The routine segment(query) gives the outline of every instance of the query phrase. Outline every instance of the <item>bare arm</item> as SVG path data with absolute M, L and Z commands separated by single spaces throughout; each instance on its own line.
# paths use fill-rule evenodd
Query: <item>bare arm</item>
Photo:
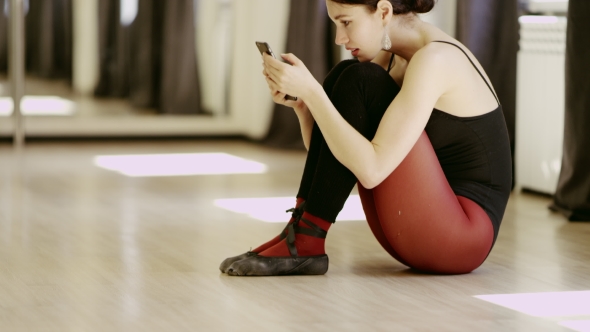
M 299 120 L 302 136 L 303 141 L 305 146 L 308 151 L 309 148 L 313 126 L 315 122 L 314 118 L 305 104 L 302 104 L 302 106 L 294 107 L 294 110 Z
M 437 57 L 425 56 L 416 53 L 407 69 L 403 88 L 388 108 L 382 119 L 374 139 L 369 141 L 344 120 L 326 95 L 319 83 L 314 86 L 310 86 L 306 93 L 301 94 L 311 113 L 321 129 L 327 143 L 335 157 L 353 173 L 365 188 L 373 188 L 382 182 L 401 162 L 409 152 L 424 129 L 437 100 L 444 92 L 447 87 L 443 75 L 440 71 L 441 66 Z

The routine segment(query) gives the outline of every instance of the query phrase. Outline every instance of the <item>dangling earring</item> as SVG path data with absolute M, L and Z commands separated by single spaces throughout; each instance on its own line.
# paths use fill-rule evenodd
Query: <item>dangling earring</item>
M 386 30 L 382 39 L 382 49 L 387 50 L 389 50 L 392 46 L 391 40 L 388 35 L 387 31 Z

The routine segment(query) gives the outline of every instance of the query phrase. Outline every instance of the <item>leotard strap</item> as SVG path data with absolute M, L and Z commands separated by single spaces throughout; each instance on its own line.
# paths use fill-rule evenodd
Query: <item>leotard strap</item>
M 496 94 L 489 83 L 488 82 L 481 72 L 474 63 L 466 52 L 459 46 L 453 43 L 447 41 L 443 41 L 437 40 L 432 42 L 437 42 L 449 44 L 455 46 L 463 52 L 466 56 L 473 66 L 477 71 L 492 93 L 497 101 L 499 105 L 501 105 L 499 100 Z

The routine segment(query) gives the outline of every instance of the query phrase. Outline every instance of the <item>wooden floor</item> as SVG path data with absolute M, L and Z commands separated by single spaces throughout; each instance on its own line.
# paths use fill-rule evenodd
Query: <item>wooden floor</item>
M 573 305 L 582 311 L 550 313 L 538 317 L 476 298 L 480 295 L 584 291 L 590 290 L 590 223 L 571 223 L 546 208 L 550 199 L 516 192 L 511 197 L 495 248 L 485 263 L 472 274 L 456 276 L 422 275 L 409 270 L 389 256 L 373 237 L 365 221 L 341 221 L 331 228 L 326 249 L 330 259 L 329 272 L 323 276 L 291 277 L 229 277 L 218 270 L 219 263 L 226 257 L 242 253 L 279 233 L 283 224 L 266 222 L 215 206 L 215 199 L 295 196 L 305 157 L 304 152 L 275 150 L 243 141 L 192 141 L 31 143 L 18 154 L 6 143 L 0 144 L 0 331 L 264 331 L 268 330 L 317 331 L 569 331 L 564 321 L 590 321 L 590 301 L 588 295 Z M 263 174 L 204 175 L 165 177 L 132 177 L 96 166 L 93 161 L 97 155 L 196 153 L 223 152 L 265 164 L 269 170 Z M 268 206 L 268 210 L 286 210 L 292 206 Z M 529 306 L 544 305 L 538 301 Z

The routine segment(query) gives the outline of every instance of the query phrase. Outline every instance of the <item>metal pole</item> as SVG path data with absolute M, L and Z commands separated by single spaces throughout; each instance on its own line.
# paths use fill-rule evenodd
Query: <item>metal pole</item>
M 9 14 L 10 30 L 9 59 L 9 69 L 11 78 L 12 94 L 14 105 L 13 111 L 14 123 L 14 129 L 13 144 L 19 150 L 24 144 L 25 135 L 23 125 L 23 118 L 21 112 L 21 102 L 24 92 L 24 62 L 25 58 L 24 51 L 24 21 L 23 0 L 10 0 L 10 16 Z

